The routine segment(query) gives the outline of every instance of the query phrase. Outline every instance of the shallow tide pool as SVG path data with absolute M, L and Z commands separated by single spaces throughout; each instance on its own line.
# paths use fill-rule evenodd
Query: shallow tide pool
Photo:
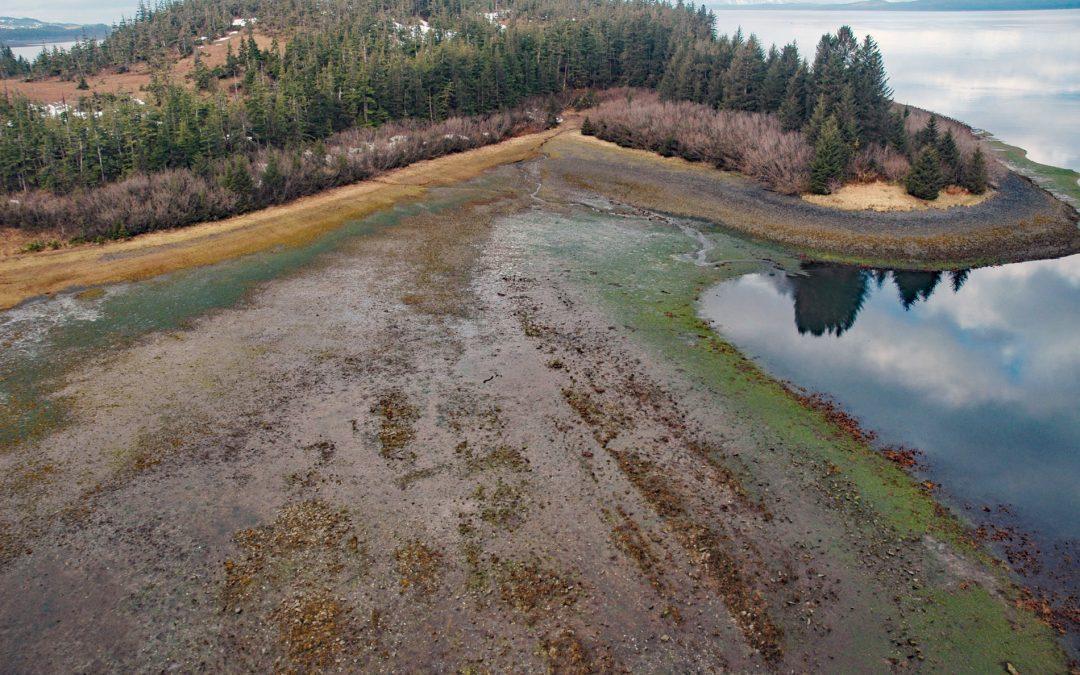
M 1080 539 L 1080 306 L 1080 255 L 1070 257 L 957 272 L 906 272 L 821 264 L 805 265 L 799 274 L 764 271 L 719 284 L 702 295 L 700 312 L 740 349 L 757 360 L 771 373 L 805 388 L 829 395 L 879 435 L 880 442 L 922 449 L 929 471 L 958 507 L 978 512 L 1004 504 L 1024 526 L 1038 532 L 1044 541 L 1064 543 Z

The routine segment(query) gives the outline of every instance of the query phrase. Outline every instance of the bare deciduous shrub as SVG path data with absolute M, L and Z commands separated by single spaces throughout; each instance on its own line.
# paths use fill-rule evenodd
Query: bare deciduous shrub
M 707 161 L 722 169 L 736 170 L 760 180 L 778 192 L 794 195 L 805 190 L 813 151 L 801 132 L 784 132 L 775 115 L 714 109 L 704 105 L 687 102 L 661 102 L 654 92 L 636 91 L 630 95 L 605 101 L 589 116 L 597 128 L 598 137 L 626 146 L 679 156 L 692 161 Z
M 902 180 L 907 174 L 910 169 L 910 163 L 906 156 L 890 147 L 872 145 L 860 149 L 854 157 L 852 171 L 855 182 L 871 182 L 877 180 L 883 180 L 893 182 Z

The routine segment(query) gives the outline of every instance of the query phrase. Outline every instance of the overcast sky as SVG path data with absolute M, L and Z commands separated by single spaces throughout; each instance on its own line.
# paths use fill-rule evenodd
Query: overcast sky
M 3 0 L 0 4 L 0 15 L 18 17 L 27 17 L 51 21 L 70 21 L 82 23 L 101 23 L 110 24 L 116 21 L 123 15 L 132 16 L 139 0 Z M 707 4 L 713 5 L 726 4 L 746 4 L 750 2 L 760 2 L 764 0 L 706 0 Z M 835 2 L 852 0 L 783 0 L 787 2 Z
M 49 21 L 69 21 L 81 23 L 101 23 L 110 24 L 118 20 L 123 15 L 132 16 L 139 0 L 1 0 L 0 5 L 0 16 L 27 17 Z

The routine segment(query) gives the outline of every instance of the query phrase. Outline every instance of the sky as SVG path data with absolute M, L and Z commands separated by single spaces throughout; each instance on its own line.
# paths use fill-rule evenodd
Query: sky
M 81 23 L 101 23 L 110 24 L 118 20 L 122 15 L 132 16 L 139 0 L 4 0 L 0 5 L 0 15 L 18 17 L 27 17 L 49 21 L 69 21 Z M 750 2 L 767 2 L 776 0 L 707 0 L 707 4 L 746 4 Z M 848 2 L 852 0 L 782 0 L 786 2 L 813 2 L 817 3 L 838 2 Z
M 0 15 L 15 17 L 27 17 L 47 21 L 58 21 L 82 23 L 101 23 L 110 24 L 119 20 L 121 16 L 132 16 L 139 0 L 3 0 L 0 4 Z
M 734 5 L 780 3 L 787 4 L 805 4 L 809 3 L 816 4 L 830 4 L 847 3 L 855 0 L 705 0 L 705 4 L 710 5 L 723 5 L 730 4 Z M 700 4 L 700 0 L 697 0 L 697 4 Z

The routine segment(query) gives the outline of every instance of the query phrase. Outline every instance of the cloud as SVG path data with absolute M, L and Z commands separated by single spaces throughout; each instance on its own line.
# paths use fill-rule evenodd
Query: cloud
M 7 0 L 0 11 L 4 16 L 27 17 L 56 22 L 99 23 L 111 24 L 117 21 L 123 16 L 133 16 L 138 5 L 138 0 L 109 0 L 90 2 L 83 0 L 42 0 L 38 2 L 31 2 L 27 0 Z

